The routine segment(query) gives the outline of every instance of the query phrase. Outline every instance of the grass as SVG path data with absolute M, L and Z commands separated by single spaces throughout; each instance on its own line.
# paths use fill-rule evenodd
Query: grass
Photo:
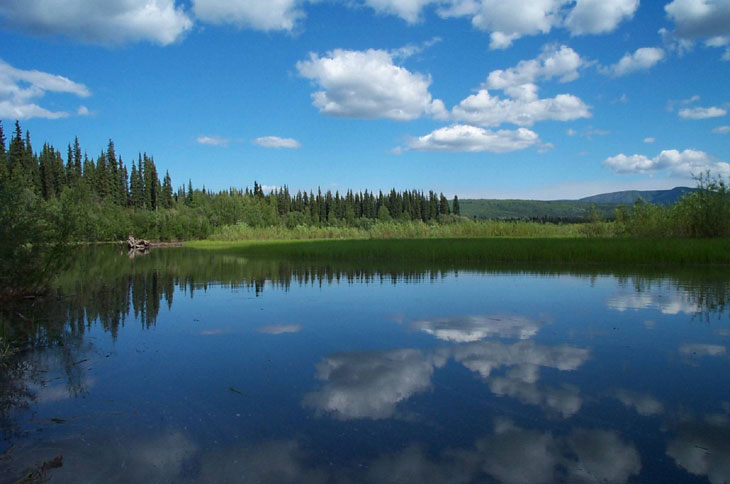
M 455 223 L 429 223 L 408 221 L 404 222 L 378 222 L 362 227 L 315 226 L 301 225 L 291 228 L 278 226 L 255 228 L 242 223 L 218 228 L 208 239 L 222 241 L 260 240 L 298 240 L 321 239 L 389 239 L 479 237 L 575 237 L 582 236 L 582 224 L 546 224 L 530 222 L 478 221 L 461 220 Z
M 468 238 L 312 240 L 219 242 L 213 241 L 188 242 L 187 247 L 220 251 L 258 257 L 272 257 L 300 260 L 345 261 L 364 263 L 383 261 L 413 261 L 456 264 L 517 263 L 574 264 L 692 265 L 730 265 L 730 239 L 624 238 L 589 238 L 585 237 L 545 238 L 515 238 L 511 237 L 489 238 L 472 237 Z

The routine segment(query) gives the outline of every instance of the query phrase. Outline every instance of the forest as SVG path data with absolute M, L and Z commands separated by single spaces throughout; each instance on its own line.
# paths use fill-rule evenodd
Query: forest
M 462 216 L 458 196 L 449 201 L 442 193 L 424 190 L 344 192 L 290 192 L 286 185 L 267 193 L 255 180 L 252 187 L 233 187 L 215 192 L 194 186 L 191 180 L 174 188 L 169 171 L 160 178 L 153 156 L 140 152 L 135 160 L 126 162 L 117 154 L 112 140 L 96 157 L 90 156 L 76 137 L 63 151 L 45 142 L 37 152 L 32 146 L 30 134 L 16 121 L 8 143 L 0 121 L 0 286 L 5 293 L 40 287 L 66 263 L 68 253 L 75 244 L 124 240 L 130 233 L 139 238 L 162 240 L 218 239 L 399 238 L 514 236 L 525 237 L 724 237 L 730 236 L 730 193 L 724 178 L 707 173 L 697 175 L 697 188 L 670 205 L 646 203 L 640 199 L 631 206 L 619 206 L 609 218 L 601 207 L 591 209 L 580 224 L 549 223 L 525 220 L 519 221 L 475 220 Z

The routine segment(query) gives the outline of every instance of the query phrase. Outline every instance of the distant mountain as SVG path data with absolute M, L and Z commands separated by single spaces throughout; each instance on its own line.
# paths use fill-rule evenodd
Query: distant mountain
M 585 218 L 593 205 L 603 218 L 612 218 L 616 207 L 623 205 L 631 205 L 640 197 L 648 203 L 663 204 L 672 204 L 684 194 L 696 190 L 688 187 L 676 187 L 670 190 L 636 191 L 624 191 L 600 194 L 576 200 L 556 200 L 550 201 L 528 200 L 478 199 L 459 199 L 461 214 L 470 218 L 487 219 L 539 219 L 555 221 L 579 221 Z
M 697 189 L 686 187 L 676 187 L 669 190 L 637 191 L 637 190 L 606 193 L 582 198 L 578 201 L 592 203 L 603 203 L 632 204 L 640 197 L 647 202 L 657 204 L 669 204 L 673 203 L 686 193 Z

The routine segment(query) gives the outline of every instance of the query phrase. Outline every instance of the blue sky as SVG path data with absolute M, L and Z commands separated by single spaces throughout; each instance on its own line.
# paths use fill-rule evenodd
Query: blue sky
M 169 170 L 176 187 L 188 182 L 214 189 L 260 184 L 301 189 L 428 189 L 463 198 L 573 198 L 622 189 L 654 189 L 693 184 L 692 174 L 707 170 L 730 176 L 730 0 L 501 0 L 188 0 L 0 0 L 0 118 L 7 134 L 17 118 L 29 130 L 36 150 L 46 141 L 63 150 L 75 135 L 94 158 L 112 138 L 120 155 L 129 162 L 141 151 L 153 155 L 160 171 Z

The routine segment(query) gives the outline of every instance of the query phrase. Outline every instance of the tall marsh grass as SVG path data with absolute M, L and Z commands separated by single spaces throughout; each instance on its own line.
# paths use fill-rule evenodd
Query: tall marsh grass
M 347 227 L 299 225 L 289 229 L 283 226 L 261 227 L 254 227 L 244 224 L 220 227 L 207 239 L 217 241 L 263 240 L 300 240 L 323 239 L 403 239 L 426 238 L 483 237 L 585 237 L 580 224 L 569 224 L 561 225 L 530 222 L 488 221 L 471 221 L 467 220 L 450 223 L 396 222 L 378 222 L 362 227 Z M 610 222 L 601 222 L 605 225 L 610 225 Z

